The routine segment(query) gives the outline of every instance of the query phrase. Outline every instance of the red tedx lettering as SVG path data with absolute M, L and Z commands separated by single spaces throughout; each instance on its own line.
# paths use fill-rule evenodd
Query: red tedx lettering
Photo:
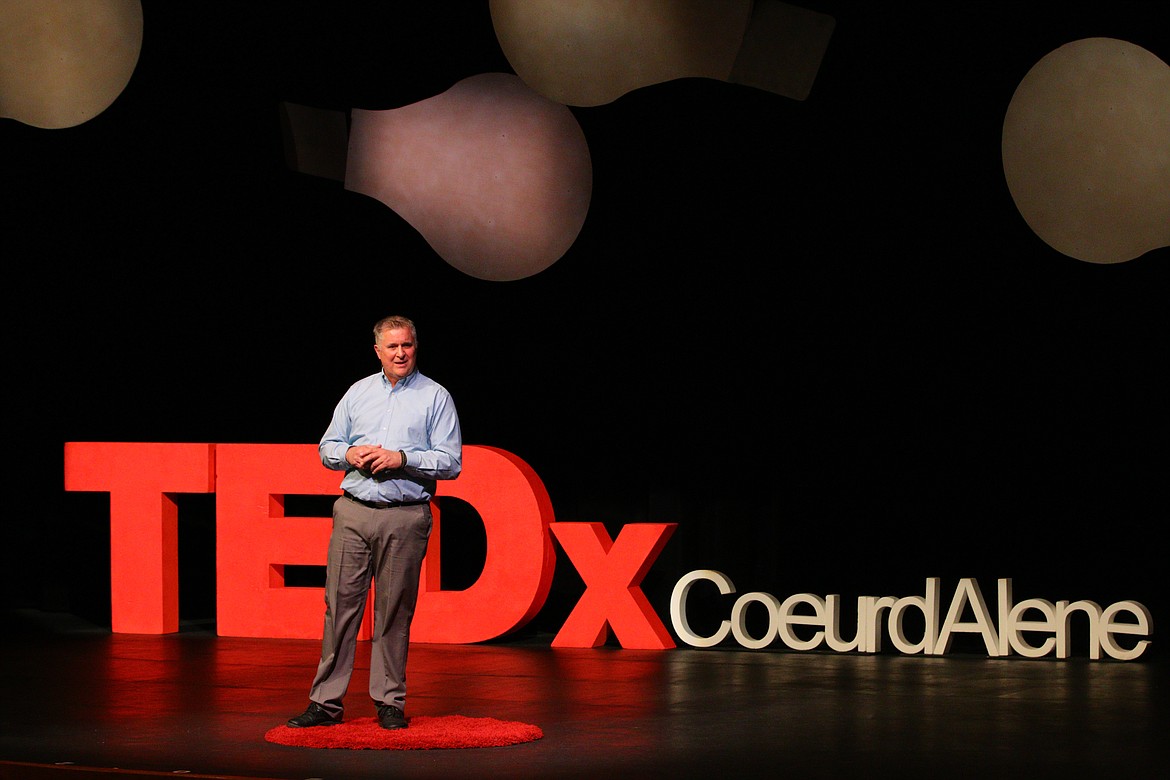
M 178 509 L 173 493 L 207 493 L 215 491 L 214 444 L 108 443 L 73 442 L 64 444 L 64 481 L 66 490 L 110 493 L 111 570 L 111 627 L 113 632 L 159 634 L 179 631 L 178 545 Z
M 219 486 L 217 494 L 217 633 L 230 636 L 320 638 L 323 602 L 319 588 L 285 588 L 285 565 L 325 565 L 331 523 L 328 518 L 284 517 L 284 494 L 337 495 L 341 474 L 321 468 L 316 445 L 220 444 L 217 451 Z M 440 590 L 441 528 L 441 498 L 432 505 L 434 520 L 412 632 L 413 641 L 456 644 L 482 641 L 502 636 L 526 624 L 544 606 L 553 580 L 555 554 L 547 529 L 553 517 L 551 501 L 535 472 L 517 457 L 492 447 L 465 446 L 463 471 L 459 480 L 439 482 L 438 496 L 460 497 L 476 509 L 486 529 L 487 549 L 483 571 L 473 586 L 461 591 Z M 367 612 L 358 637 L 368 639 L 373 617 Z
M 642 649 L 666 649 L 676 646 L 639 586 L 678 524 L 636 524 L 623 526 L 616 541 L 612 541 L 601 523 L 556 523 L 551 528 L 552 532 L 572 561 L 588 587 L 552 642 L 553 647 L 594 647 L 602 645 L 608 636 L 607 625 L 611 628 L 623 647 Z
M 476 509 L 485 527 L 487 546 L 483 569 L 477 581 L 464 591 L 442 591 L 439 587 L 439 545 L 441 541 L 438 524 L 434 527 L 423 570 L 423 585 L 411 631 L 412 641 L 459 644 L 483 641 L 502 636 L 528 623 L 544 605 L 551 588 L 555 566 L 555 551 L 548 530 L 554 518 L 551 500 L 535 471 L 517 456 L 500 449 L 482 446 L 463 446 L 463 471 L 458 479 L 438 482 L 439 505 L 445 495 L 460 498 Z
M 70 442 L 65 445 L 65 490 L 110 492 L 112 631 L 122 633 L 172 633 L 178 631 L 178 493 L 216 493 L 217 631 L 220 635 L 279 638 L 320 638 L 323 603 L 320 588 L 285 587 L 286 566 L 325 566 L 331 517 L 286 517 L 284 509 L 286 495 L 338 495 L 341 474 L 321 468 L 316 445 L 129 443 Z M 550 529 L 582 573 L 588 588 L 553 645 L 587 647 L 604 643 L 607 620 L 624 646 L 657 649 L 675 646 L 638 586 L 676 526 L 641 524 L 625 526 L 614 544 L 597 523 L 555 523 L 550 498 L 536 473 L 519 457 L 498 448 L 465 445 L 463 472 L 458 480 L 440 482 L 433 510 L 434 522 L 412 634 L 413 642 L 466 643 L 490 640 L 522 627 L 542 609 L 550 590 L 556 561 Z M 464 500 L 478 512 L 486 530 L 487 548 L 482 573 L 473 585 L 462 591 L 443 591 L 440 586 L 441 506 L 444 495 Z M 368 639 L 372 620 L 367 614 L 360 638 Z
M 341 473 L 322 468 L 315 445 L 218 444 L 217 451 L 216 528 L 216 622 L 218 635 L 279 638 L 321 638 L 324 600 L 320 588 L 284 587 L 286 565 L 325 566 L 332 520 L 319 517 L 285 517 L 285 495 L 338 495 Z M 358 637 L 369 639 L 370 620 L 364 618 Z

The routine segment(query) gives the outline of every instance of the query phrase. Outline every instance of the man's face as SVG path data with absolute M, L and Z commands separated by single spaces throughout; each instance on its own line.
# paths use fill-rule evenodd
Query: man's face
M 387 378 L 393 383 L 407 376 L 414 370 L 416 361 L 416 346 L 411 336 L 410 328 L 392 328 L 381 332 L 379 340 L 375 345 L 375 349 Z

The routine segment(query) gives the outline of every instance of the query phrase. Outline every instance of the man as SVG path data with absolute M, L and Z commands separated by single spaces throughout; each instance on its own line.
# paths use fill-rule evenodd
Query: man
M 374 324 L 374 348 L 383 370 L 354 383 L 341 398 L 318 448 L 325 467 L 346 472 L 341 483 L 343 494 L 334 504 L 326 576 L 324 629 L 320 662 L 310 692 L 308 710 L 288 721 L 290 727 L 330 726 L 342 722 L 343 701 L 353 669 L 356 641 L 371 580 L 376 584 L 369 687 L 383 729 L 405 729 L 406 667 L 410 627 L 417 599 L 421 567 L 432 526 L 430 504 L 438 479 L 455 479 L 461 471 L 461 429 L 453 400 L 446 389 L 416 370 L 418 339 L 413 321 L 394 315 Z

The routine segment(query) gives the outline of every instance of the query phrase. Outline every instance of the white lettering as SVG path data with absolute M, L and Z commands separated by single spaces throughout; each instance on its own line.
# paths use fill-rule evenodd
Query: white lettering
M 731 623 L 727 620 L 722 621 L 718 630 L 709 637 L 698 636 L 691 628 L 686 614 L 686 602 L 692 586 L 700 580 L 715 582 L 721 594 L 726 595 L 734 592 L 734 586 L 730 578 L 720 572 L 709 570 L 697 570 L 684 575 L 676 584 L 672 592 L 670 607 L 670 615 L 675 632 L 683 642 L 694 647 L 712 647 L 723 641 L 731 630 Z
M 823 629 L 825 625 L 825 600 L 811 594 L 803 593 L 788 597 L 779 607 L 779 618 L 778 634 L 787 647 L 797 650 L 812 650 L 820 645 L 824 636 L 824 630 L 815 631 L 809 639 L 802 639 L 790 628 L 794 625 L 809 625 Z M 799 604 L 806 604 L 813 609 L 812 615 L 795 612 Z
M 701 636 L 692 629 L 687 617 L 687 602 L 693 586 L 700 581 L 713 582 L 724 597 L 736 592 L 730 577 L 713 570 L 695 570 L 682 577 L 673 588 L 670 611 L 674 631 L 684 643 L 696 647 L 713 647 L 731 635 L 743 648 L 764 649 L 777 639 L 793 650 L 809 651 L 826 644 L 835 652 L 877 653 L 882 649 L 883 625 L 897 651 L 907 654 L 942 655 L 949 652 L 954 633 L 980 634 L 989 657 L 1009 656 L 1014 653 L 1027 658 L 1038 658 L 1053 654 L 1062 660 L 1072 655 L 1071 625 L 1076 614 L 1083 614 L 1087 621 L 1087 650 L 1090 660 L 1100 660 L 1102 649 L 1110 658 L 1129 661 L 1140 657 L 1149 645 L 1153 621 L 1147 608 L 1134 600 L 1121 601 L 1104 608 L 1089 600 L 1054 602 L 1036 597 L 1013 603 L 1012 579 L 998 579 L 996 622 L 989 611 L 977 582 L 972 578 L 960 579 L 940 627 L 940 578 L 927 578 L 924 596 L 857 596 L 856 629 L 851 640 L 841 637 L 840 595 L 822 597 L 804 592 L 781 600 L 769 593 L 750 592 L 735 599 L 730 615 L 711 636 Z M 748 627 L 748 613 L 754 604 L 767 610 L 762 635 L 753 637 Z M 923 634 L 917 641 L 907 636 L 905 620 L 910 612 L 921 614 Z M 1119 641 L 1120 636 L 1139 637 L 1136 641 Z M 795 628 L 806 626 L 813 629 L 811 633 Z
M 1006 620 L 1001 623 L 1001 633 L 1006 636 L 1009 647 L 1024 657 L 1039 658 L 1050 654 L 1056 644 L 1056 614 L 1055 605 L 1044 599 L 1027 599 L 1015 605 L 1010 611 Z M 1048 637 L 1038 646 L 1031 645 L 1023 635 L 1024 631 L 1043 632 L 1053 632 L 1053 636 Z M 1033 610 L 1043 615 L 1043 620 L 1027 620 L 1021 619 L 1028 610 Z
M 1152 619 L 1146 607 L 1134 601 L 1122 601 L 1109 606 L 1102 613 L 1101 621 L 1100 644 L 1110 656 L 1118 660 L 1132 660 L 1140 656 L 1149 644 L 1148 640 L 1138 641 L 1132 649 L 1127 650 L 1117 643 L 1113 637 L 1114 634 L 1121 634 L 1141 636 L 1149 636 L 1152 625 Z M 1132 614 L 1136 622 L 1115 622 L 1114 617 L 1122 611 Z
M 988 652 L 992 657 L 999 655 L 999 639 L 989 614 L 981 592 L 975 580 L 971 578 L 962 578 L 959 583 L 935 645 L 935 654 L 945 654 L 949 650 L 952 633 L 981 633 Z M 966 622 L 960 620 L 965 608 L 969 603 L 976 621 Z
M 929 578 L 926 582 L 926 595 L 922 597 L 907 597 L 897 600 L 890 608 L 889 621 L 891 641 L 901 653 L 914 654 L 921 652 L 927 655 L 934 654 L 938 639 L 938 594 L 941 581 L 937 578 Z M 922 639 L 914 644 L 906 638 L 903 626 L 904 611 L 910 608 L 914 608 L 922 613 L 925 627 Z
M 840 635 L 839 595 L 834 594 L 826 596 L 826 611 L 825 640 L 827 645 L 836 652 L 847 652 L 853 650 L 863 650 L 864 628 L 866 624 L 866 611 L 869 600 L 867 597 L 858 597 L 857 602 L 857 627 L 852 640 L 843 640 Z
M 868 597 L 863 597 L 867 602 L 865 632 L 865 640 L 863 651 L 873 653 L 879 652 L 882 647 L 882 639 L 883 633 L 881 627 L 884 612 L 889 611 L 898 600 L 893 597 L 887 596 L 882 598 Z
M 744 595 L 737 599 L 732 608 L 732 633 L 741 646 L 751 649 L 760 649 L 768 646 L 777 632 L 778 613 L 780 608 L 780 601 L 770 594 L 753 592 Z M 764 604 L 767 609 L 768 617 L 767 626 L 763 636 L 754 639 L 749 633 L 747 627 L 747 611 L 749 606 L 754 603 Z
M 1072 614 L 1078 611 L 1085 613 L 1089 621 L 1089 657 L 1093 660 L 1099 660 L 1101 655 L 1100 628 L 1101 617 L 1103 613 L 1102 609 L 1096 602 L 1083 600 L 1075 602 L 1061 601 L 1056 602 L 1056 654 L 1058 658 L 1069 658 L 1071 651 L 1071 635 L 1070 631 Z

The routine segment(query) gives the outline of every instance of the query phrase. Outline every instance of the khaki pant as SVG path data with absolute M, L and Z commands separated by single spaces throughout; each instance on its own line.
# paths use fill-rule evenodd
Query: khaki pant
M 375 510 L 340 496 L 334 504 L 332 532 L 329 545 L 325 592 L 326 604 L 321 659 L 308 697 L 336 718 L 342 716 L 344 698 L 352 675 L 357 637 L 371 582 L 375 585 L 374 624 L 372 636 L 369 694 L 375 703 L 396 706 L 405 712 L 406 670 L 410 628 L 418 595 L 420 572 L 433 522 L 429 503 Z

